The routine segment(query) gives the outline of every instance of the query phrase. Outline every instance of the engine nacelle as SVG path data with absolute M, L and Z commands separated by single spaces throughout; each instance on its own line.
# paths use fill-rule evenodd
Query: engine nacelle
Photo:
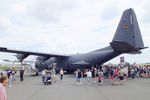
M 30 55 L 28 54 L 17 54 L 16 56 L 19 61 L 21 62 Z
M 39 56 L 36 61 L 35 63 L 35 67 L 41 70 L 44 69 L 51 69 L 53 64 L 55 63 L 55 58 L 53 57 L 47 57 Z

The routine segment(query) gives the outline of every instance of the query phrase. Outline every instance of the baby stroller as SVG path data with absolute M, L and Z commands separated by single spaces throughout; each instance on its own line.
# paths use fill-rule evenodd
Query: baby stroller
M 52 79 L 50 74 L 49 74 L 45 76 L 44 81 L 44 85 L 51 85 L 52 83 Z

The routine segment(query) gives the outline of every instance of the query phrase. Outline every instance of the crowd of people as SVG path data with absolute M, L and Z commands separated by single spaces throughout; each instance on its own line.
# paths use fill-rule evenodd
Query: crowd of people
M 133 79 L 136 77 L 146 78 L 150 78 L 150 66 L 149 65 L 141 66 L 134 64 L 132 65 L 128 68 L 128 76 L 132 78 Z
M 132 64 L 132 65 L 130 64 L 122 65 L 118 64 L 120 65 L 106 65 L 99 67 L 93 67 L 90 69 L 86 69 L 82 70 L 78 69 L 75 71 L 76 81 L 76 82 L 80 87 L 81 83 L 81 78 L 83 78 L 87 77 L 87 81 L 90 85 L 93 82 L 102 85 L 104 80 L 106 79 L 110 79 L 110 80 L 113 86 L 114 85 L 124 85 L 125 80 L 137 78 L 141 77 L 142 78 L 150 78 L 150 66 L 148 65 L 141 66 L 136 64 Z
M 0 73 L 0 100 L 7 100 L 6 87 L 9 86 L 11 87 L 13 82 L 13 81 L 17 80 L 15 78 L 15 73 L 16 75 L 17 71 L 11 68 L 7 69 L 3 69 Z M 21 67 L 19 71 L 20 73 L 20 82 L 24 81 L 24 77 L 23 79 L 24 73 L 24 67 Z
M 93 83 L 95 83 L 99 85 L 103 85 L 105 80 L 110 80 L 111 84 L 114 85 L 118 86 L 119 85 L 124 85 L 125 80 L 137 78 L 150 78 L 150 66 L 148 65 L 141 66 L 136 64 L 130 64 L 122 65 L 118 64 L 120 65 L 105 65 L 98 67 L 97 66 L 95 67 L 84 69 L 78 69 L 75 71 L 76 83 L 77 85 L 81 86 L 82 84 L 82 79 L 85 78 L 87 79 L 87 84 L 90 85 Z M 5 88 L 8 84 L 11 88 L 12 85 L 12 82 L 15 81 L 15 77 L 14 77 L 17 72 L 17 71 L 10 69 L 6 70 L 2 70 L 0 74 L 0 93 L 0 100 L 6 100 L 7 96 L 6 95 Z M 57 79 L 63 80 L 64 72 L 65 71 L 61 68 L 59 72 L 59 76 L 58 73 L 57 75 L 55 69 L 50 70 L 46 70 L 44 69 L 41 74 L 42 76 L 42 83 L 44 83 L 46 85 L 54 83 L 58 80 Z M 19 71 L 20 73 L 20 82 L 24 81 L 24 77 L 23 79 L 24 73 L 24 69 L 22 66 Z M 1 98 L 5 98 L 3 99 L 1 99 Z
M 12 82 L 15 81 L 15 77 L 14 76 L 17 72 L 11 69 L 7 69 L 9 70 L 2 70 L 1 75 L 2 76 L 7 76 L 9 85 L 11 87 L 12 86 Z
M 82 80 L 83 78 L 87 78 L 87 82 L 89 85 L 93 83 L 97 83 L 98 85 L 102 85 L 107 78 L 107 80 L 109 79 L 112 85 L 116 85 L 116 86 L 120 85 L 124 85 L 124 82 L 129 79 L 140 78 L 138 77 L 145 78 L 150 78 L 150 66 L 146 65 L 142 66 L 135 64 L 127 64 L 123 65 L 117 64 L 119 65 L 105 65 L 98 67 L 97 66 L 95 67 L 84 69 L 78 69 L 75 71 L 76 83 L 77 85 L 81 86 L 82 84 Z M 49 82 L 51 84 L 52 82 L 56 82 L 56 80 L 60 77 L 60 80 L 64 79 L 63 78 L 64 72 L 62 68 L 61 67 L 60 73 L 59 71 L 59 77 L 56 73 L 55 69 L 49 70 L 43 70 L 42 73 L 42 81 L 45 85 L 46 84 Z
M 11 68 L 5 70 L 4 69 L 0 72 L 0 76 L 5 76 L 3 77 L 7 76 L 8 80 L 8 84 L 11 88 L 13 81 L 17 80 L 15 78 L 15 76 L 17 72 L 18 71 Z M 20 82 L 24 81 L 24 67 L 20 67 L 19 73 L 20 77 Z

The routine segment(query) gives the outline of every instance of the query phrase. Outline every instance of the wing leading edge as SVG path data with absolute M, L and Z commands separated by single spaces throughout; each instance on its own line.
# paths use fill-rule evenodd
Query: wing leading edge
M 14 53 L 28 55 L 28 56 L 31 55 L 41 56 L 48 57 L 53 57 L 62 58 L 66 58 L 70 56 L 56 54 L 52 54 L 44 53 L 34 52 L 26 51 L 16 50 L 8 49 L 4 47 L 0 47 L 0 52 Z

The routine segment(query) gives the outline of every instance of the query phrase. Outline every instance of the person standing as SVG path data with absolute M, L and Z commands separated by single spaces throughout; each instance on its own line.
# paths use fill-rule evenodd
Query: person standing
M 7 74 L 7 72 L 3 69 L 1 73 L 1 76 L 6 76 Z
M 92 67 L 92 70 L 91 70 L 93 82 L 96 83 L 96 80 L 95 82 L 96 79 L 95 80 L 96 75 L 96 68 Z
M 7 72 L 7 73 L 8 79 L 12 73 L 12 70 L 10 68 Z
M 80 69 L 78 71 L 77 81 L 79 86 L 83 85 L 81 83 L 81 81 L 82 73 Z
M 87 77 L 88 79 L 88 83 L 91 84 L 92 73 L 91 72 L 89 68 L 88 72 L 86 72 Z
M 64 73 L 64 72 L 62 68 L 61 67 L 60 74 L 60 78 L 62 81 Z
M 124 71 L 122 67 L 119 72 L 120 84 L 120 85 L 124 85 Z
M 99 71 L 98 74 L 98 85 L 102 85 L 103 83 L 103 71 Z
M 6 88 L 8 84 L 8 80 L 7 76 L 1 76 L 0 79 L 0 100 L 7 100 L 6 89 Z
M 52 79 L 55 84 L 57 80 L 56 77 L 56 72 L 55 67 L 53 67 L 52 72 Z
M 44 82 L 46 75 L 46 71 L 45 68 L 42 72 L 42 81 L 44 84 Z
M 131 78 L 134 79 L 135 77 L 134 78 L 135 72 L 134 68 L 132 68 L 131 71 Z
M 12 84 L 14 77 L 14 73 L 13 73 L 9 76 L 8 81 L 9 79 L 9 85 L 11 88 Z
M 78 84 L 78 73 L 79 69 L 78 68 L 75 72 L 76 84 Z
M 24 81 L 24 67 L 21 67 L 20 74 L 20 82 Z

